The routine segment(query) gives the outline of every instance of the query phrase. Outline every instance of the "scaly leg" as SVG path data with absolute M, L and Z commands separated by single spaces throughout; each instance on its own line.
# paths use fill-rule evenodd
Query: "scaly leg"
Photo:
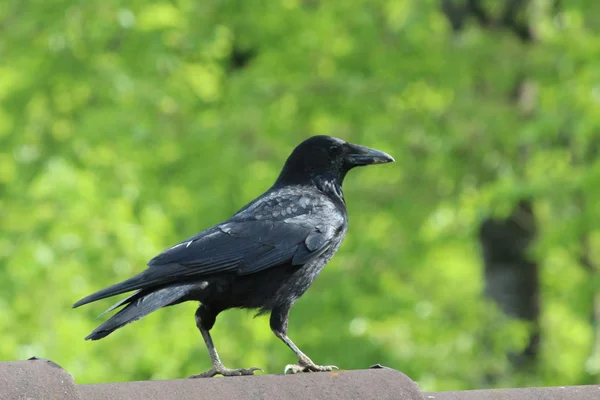
M 230 369 L 224 366 L 221 361 L 214 345 L 209 331 L 215 323 L 216 316 L 208 307 L 201 305 L 197 310 L 195 316 L 197 326 L 206 344 L 212 364 L 212 368 L 204 373 L 190 376 L 189 378 L 199 378 L 212 377 L 218 374 L 225 376 L 232 376 L 253 375 L 255 371 L 264 371 L 260 368 L 254 367 L 247 369 Z
M 317 365 L 305 354 L 301 351 L 287 335 L 287 327 L 289 311 L 291 306 L 283 306 L 272 310 L 270 321 L 271 328 L 275 335 L 285 343 L 298 357 L 298 364 L 290 364 L 285 367 L 284 374 L 291 373 L 293 374 L 301 372 L 314 372 L 331 371 L 339 368 L 335 366 L 325 366 Z

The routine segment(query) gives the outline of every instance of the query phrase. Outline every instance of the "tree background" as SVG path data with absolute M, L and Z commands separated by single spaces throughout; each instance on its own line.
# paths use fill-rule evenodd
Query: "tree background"
M 210 368 L 208 355 L 193 321 L 194 303 L 161 310 L 95 343 L 82 340 L 100 322 L 94 319 L 112 300 L 72 310 L 71 305 L 83 296 L 140 272 L 151 257 L 182 239 L 224 219 L 270 186 L 292 148 L 309 135 L 328 134 L 390 152 L 397 163 L 351 172 L 344 183 L 351 225 L 344 245 L 291 313 L 289 335 L 316 362 L 354 370 L 379 363 L 405 372 L 426 391 L 512 386 L 569 385 L 600 382 L 599 296 L 600 190 L 600 3 L 596 1 L 357 0 L 205 1 L 33 1 L 7 0 L 0 13 L 0 360 L 37 356 L 52 359 L 73 374 L 78 383 L 181 378 Z M 225 365 L 232 367 L 262 366 L 267 373 L 281 373 L 286 364 L 295 361 L 292 352 L 271 334 L 267 318 L 252 318 L 252 312 L 234 310 L 220 315 L 212 334 Z M 502 298 L 518 299 L 512 291 L 526 294 L 529 310 L 511 309 Z M 528 363 L 515 362 L 514 355 L 527 355 Z

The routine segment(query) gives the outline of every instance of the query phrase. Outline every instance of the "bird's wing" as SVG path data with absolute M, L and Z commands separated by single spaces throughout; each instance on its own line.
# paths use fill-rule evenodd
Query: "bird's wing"
M 336 229 L 330 227 L 326 229 L 326 225 L 318 225 L 314 226 L 306 225 L 294 226 L 293 224 L 281 223 L 270 231 L 268 235 L 259 238 L 248 236 L 245 231 L 242 237 L 246 240 L 257 240 L 261 246 L 258 251 L 249 253 L 238 266 L 237 275 L 244 275 L 251 274 L 280 264 L 289 263 L 293 265 L 304 265 L 320 255 L 332 245 Z
M 283 189 L 268 193 L 246 207 L 229 220 L 176 245 L 157 256 L 149 262 L 148 272 L 160 279 L 160 270 L 164 269 L 165 278 L 180 275 L 197 277 L 222 273 L 234 273 L 240 275 L 246 275 L 285 263 L 301 265 L 322 254 L 332 243 L 335 236 L 345 225 L 345 214 L 332 203 L 313 193 L 289 189 Z
M 101 290 L 77 302 L 75 307 L 104 298 L 136 290 L 154 287 L 160 287 L 177 282 L 196 280 L 213 275 L 227 273 L 241 275 L 247 275 L 283 264 L 302 265 L 319 256 L 337 242 L 336 235 L 345 228 L 345 215 L 331 203 L 308 201 L 305 195 L 291 195 L 287 197 L 265 197 L 261 203 L 245 209 L 245 213 L 239 213 L 229 221 L 211 228 L 168 249 L 151 260 L 148 264 L 149 268 L 134 277 Z
M 329 247 L 335 234 L 335 228 L 325 224 L 310 224 L 308 217 L 299 222 L 297 216 L 294 221 L 289 222 L 283 221 L 253 220 L 230 222 L 219 225 L 215 231 L 203 237 L 181 243 L 155 257 L 149 264 L 154 273 L 153 280 L 161 280 L 159 270 L 164 269 L 165 278 L 198 277 L 222 273 L 234 273 L 238 275 L 248 275 L 275 266 L 287 263 L 302 265 L 321 254 Z

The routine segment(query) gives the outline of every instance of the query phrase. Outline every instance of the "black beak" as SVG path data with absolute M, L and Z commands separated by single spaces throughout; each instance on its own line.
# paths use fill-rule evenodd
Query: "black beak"
M 363 146 L 352 144 L 348 144 L 350 148 L 349 154 L 346 157 L 349 163 L 354 166 L 362 166 L 374 164 L 380 164 L 387 163 L 395 161 L 393 157 L 386 153 L 378 150 L 373 149 Z

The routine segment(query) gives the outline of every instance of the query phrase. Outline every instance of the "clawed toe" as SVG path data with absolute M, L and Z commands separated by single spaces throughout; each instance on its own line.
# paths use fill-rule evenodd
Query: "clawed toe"
M 312 363 L 310 364 L 290 364 L 286 366 L 284 370 L 284 374 L 292 374 L 308 372 L 322 372 L 331 371 L 335 369 L 340 369 L 336 366 L 325 366 L 317 365 Z
M 216 376 L 214 375 L 231 376 L 243 376 L 254 375 L 254 371 L 258 371 L 265 372 L 260 368 L 256 367 L 252 367 L 247 369 L 231 369 L 224 367 L 214 367 L 210 369 L 210 370 L 200 374 L 190 376 L 189 379 L 204 378 L 208 378 Z

